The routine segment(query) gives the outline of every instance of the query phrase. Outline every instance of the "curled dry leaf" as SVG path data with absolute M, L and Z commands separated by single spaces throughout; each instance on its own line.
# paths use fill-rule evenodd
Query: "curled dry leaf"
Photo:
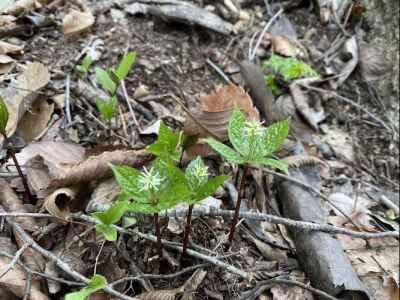
M 363 77 L 366 81 L 375 81 L 381 78 L 390 71 L 390 64 L 385 57 L 383 49 L 378 47 L 369 45 L 366 43 L 360 43 L 360 60 L 359 65 L 361 73 Z
M 5 274 L 0 278 L 0 286 L 5 288 L 21 299 L 24 297 L 25 293 L 27 280 L 27 276 L 23 269 L 17 264 Z M 13 255 L 15 254 L 15 246 L 10 239 L 2 238 L 0 244 L 0 251 Z M 32 284 L 31 291 L 29 299 L 34 300 L 50 300 L 37 286 Z M 0 274 L 4 272 L 8 267 L 11 262 L 11 258 L 2 255 L 0 258 Z
M 82 11 L 73 10 L 63 18 L 63 30 L 64 34 L 68 35 L 72 34 L 79 33 L 88 29 L 94 24 L 95 20 L 94 16 L 90 10 L 87 6 L 82 4 L 81 7 L 82 7 Z
M 214 93 L 206 96 L 200 97 L 200 104 L 197 110 L 192 112 L 197 121 L 222 140 L 227 140 L 227 132 L 229 121 L 232 111 L 235 106 L 239 107 L 252 120 L 259 120 L 259 112 L 254 106 L 251 98 L 242 88 L 232 84 L 220 88 Z M 203 137 L 207 137 L 209 134 L 203 129 L 188 115 L 186 119 L 184 130 L 186 133 Z
M 73 188 L 64 188 L 58 189 L 46 198 L 43 205 L 46 210 L 52 215 L 57 217 L 61 219 L 66 219 L 70 214 L 70 207 L 69 202 L 74 200 L 78 192 L 78 188 Z
M 101 211 L 105 209 L 103 208 L 108 208 L 111 203 L 116 199 L 120 193 L 121 189 L 115 178 L 111 178 L 104 181 L 97 185 L 91 196 L 91 198 L 86 208 L 86 212 L 90 212 Z

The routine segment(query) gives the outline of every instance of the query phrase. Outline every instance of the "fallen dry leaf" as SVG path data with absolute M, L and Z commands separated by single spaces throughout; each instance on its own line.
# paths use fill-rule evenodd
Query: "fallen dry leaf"
M 7 55 L 1 54 L 0 55 L 0 75 L 9 73 L 11 70 L 15 61 L 15 60 Z
M 21 299 L 24 297 L 26 288 L 27 278 L 26 274 L 18 264 L 0 278 L 0 286 L 5 287 L 15 295 Z M 16 250 L 10 239 L 1 238 L 0 246 L 0 250 L 14 256 Z M 29 300 L 50 300 L 45 294 L 40 291 L 36 285 L 32 285 L 31 290 L 30 296 Z M 3 273 L 11 262 L 11 259 L 2 255 L 0 258 L 0 273 Z
M 23 54 L 23 46 L 15 45 L 2 41 L 0 41 L 0 54 Z
M 88 29 L 91 28 L 95 21 L 95 19 L 92 13 L 88 7 L 82 3 L 81 4 L 82 11 L 75 10 L 71 10 L 71 12 L 64 17 L 63 22 L 63 32 L 67 35 L 79 33 Z
M 323 126 L 323 131 L 326 135 L 322 136 L 322 141 L 330 145 L 333 150 L 338 158 L 343 158 L 349 161 L 354 161 L 355 154 L 353 146 L 352 137 L 347 132 L 340 128 L 332 128 L 327 126 Z
M 271 35 L 270 38 L 271 43 L 273 51 L 273 52 L 281 55 L 287 57 L 296 57 L 300 55 L 301 53 L 300 49 L 299 49 L 295 43 L 288 38 L 284 36 L 279 36 Z
M 104 208 L 109 206 L 118 196 L 121 190 L 121 189 L 114 177 L 109 179 L 105 180 L 98 184 L 92 193 L 91 198 L 85 210 L 87 212 L 102 211 Z
M 271 300 L 303 300 L 305 299 L 310 300 L 315 299 L 313 295 L 308 291 L 300 287 L 294 286 L 295 285 L 276 284 L 271 288 L 271 292 L 273 296 Z M 306 277 L 304 273 L 297 271 L 293 271 L 290 275 L 290 279 L 297 281 L 307 284 Z
M 46 210 L 52 215 L 57 217 L 61 219 L 66 219 L 70 214 L 70 206 L 69 202 L 74 200 L 78 192 L 78 188 L 67 187 L 69 188 L 64 188 L 58 189 L 48 196 L 45 200 L 43 205 Z
M 44 98 L 38 98 L 34 103 L 29 111 L 25 113 L 21 120 L 19 121 L 17 131 L 20 137 L 24 139 L 25 143 L 29 143 L 33 141 L 37 137 L 41 134 L 48 124 L 54 111 L 54 104 L 49 104 Z
M 42 5 L 45 5 L 51 1 L 52 0 L 18 0 L 16 1 L 12 1 L 13 3 L 4 10 L 0 12 L 4 14 L 15 15 L 20 15 L 20 14 L 32 11 L 42 7 Z
M 29 63 L 22 74 L 18 76 L 16 83 L 15 82 L 16 87 L 14 89 L 11 85 L 9 93 L 14 95 L 11 97 L 4 97 L 5 102 L 9 113 L 9 119 L 6 130 L 7 135 L 10 136 L 15 132 L 19 121 L 25 113 L 32 105 L 37 98 L 37 94 L 34 92 L 45 86 L 50 81 L 50 74 L 47 67 L 40 63 Z M 0 137 L 0 142 L 3 140 Z
M 254 106 L 250 97 L 242 88 L 232 84 L 218 88 L 215 93 L 205 96 L 200 97 L 200 103 L 198 109 L 192 112 L 197 121 L 201 123 L 206 128 L 222 140 L 227 140 L 227 129 L 232 111 L 235 106 L 239 107 L 252 120 L 259 120 L 259 112 Z M 203 129 L 188 115 L 186 119 L 184 130 L 186 133 L 203 137 L 207 137 L 209 134 Z

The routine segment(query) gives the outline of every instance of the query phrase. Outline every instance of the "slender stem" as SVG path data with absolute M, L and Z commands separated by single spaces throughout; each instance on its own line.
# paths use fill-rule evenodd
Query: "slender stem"
M 240 180 L 240 184 L 238 194 L 238 198 L 236 204 L 235 213 L 233 218 L 229 235 L 227 248 L 228 250 L 231 246 L 233 239 L 235 231 L 236 226 L 238 222 L 238 218 L 240 210 L 241 203 L 241 199 L 243 198 L 245 183 L 248 171 L 249 171 L 249 168 L 246 164 L 243 168 L 243 174 Z
M 158 213 L 154 213 L 154 221 L 156 232 L 157 242 L 158 254 L 160 259 L 162 259 L 163 255 L 163 247 L 161 239 L 161 233 L 159 219 L 159 215 Z
M 33 203 L 33 199 L 32 194 L 31 194 L 26 180 L 24 176 L 21 168 L 17 160 L 14 150 L 10 147 L 11 148 L 8 148 L 9 153 L 13 161 L 19 175 L 21 179 L 25 190 L 25 194 L 30 203 Z M 4 143 L 6 143 L 8 142 L 8 138 L 6 133 L 1 131 L 0 133 L 3 137 L 4 139 Z
M 187 218 L 185 230 L 183 244 L 182 259 L 186 254 L 187 247 L 189 240 L 189 236 L 191 231 L 191 227 L 192 215 L 194 205 L 192 204 L 193 205 L 189 205 L 189 209 L 187 214 Z

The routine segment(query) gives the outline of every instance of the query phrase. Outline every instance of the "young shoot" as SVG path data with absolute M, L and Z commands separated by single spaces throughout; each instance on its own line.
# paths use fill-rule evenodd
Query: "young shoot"
M 107 282 L 106 278 L 100 275 L 96 274 L 90 280 L 90 281 L 87 286 L 76 292 L 70 293 L 65 296 L 65 300 L 83 300 L 87 299 L 90 295 L 98 291 L 103 289 L 107 286 Z
M 288 135 L 290 124 L 289 120 L 285 120 L 275 123 L 268 127 L 264 127 L 261 123 L 248 121 L 243 113 L 237 108 L 235 108 L 232 115 L 229 123 L 228 132 L 229 140 L 233 147 L 232 148 L 210 137 L 205 141 L 216 151 L 228 161 L 238 165 L 243 166 L 243 174 L 239 185 L 238 196 L 232 225 L 229 236 L 229 248 L 232 242 L 240 208 L 241 200 L 243 196 L 245 179 L 249 170 L 249 166 L 258 166 L 262 165 L 276 168 L 287 173 L 288 167 L 285 162 L 278 160 L 269 158 L 282 144 Z
M 89 69 L 93 62 L 93 61 L 92 57 L 88 54 L 86 54 L 86 55 L 82 61 L 82 64 L 76 66 L 77 71 L 79 71 L 82 75 L 86 75 L 88 73 Z

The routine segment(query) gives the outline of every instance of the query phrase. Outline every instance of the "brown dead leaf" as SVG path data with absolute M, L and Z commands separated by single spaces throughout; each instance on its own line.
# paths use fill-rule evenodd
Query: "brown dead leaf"
M 1 54 L 0 55 L 0 75 L 9 73 L 11 70 L 15 61 L 15 60 L 7 55 Z
M 63 22 L 63 32 L 67 35 L 79 33 L 88 29 L 91 28 L 95 21 L 95 19 L 92 13 L 88 7 L 79 0 L 82 11 L 75 10 L 71 10 L 71 12 L 64 17 Z
M 218 88 L 215 93 L 205 96 L 200 97 L 200 103 L 198 109 L 192 112 L 197 121 L 201 123 L 206 128 L 222 140 L 227 140 L 227 129 L 232 111 L 235 106 L 239 107 L 251 120 L 259 120 L 259 112 L 254 106 L 251 98 L 242 88 L 232 84 Z M 184 129 L 185 132 L 192 135 L 198 135 L 202 137 L 207 137 L 208 133 L 204 130 L 189 116 L 187 116 Z
M 98 184 L 92 194 L 89 202 L 85 210 L 87 212 L 100 211 L 112 203 L 116 199 L 120 192 L 120 187 L 114 177 L 109 179 L 105 180 Z
M 25 294 L 26 285 L 27 281 L 26 274 L 18 264 L 15 267 L 11 269 L 5 274 L 0 278 L 0 286 L 6 288 L 18 297 L 23 298 Z M 8 253 L 11 255 L 15 255 L 15 245 L 13 245 L 10 239 L 2 238 L 0 245 L 0 251 Z M 28 299 L 35 300 L 49 300 L 49 299 L 36 285 L 32 285 L 31 290 L 30 298 Z M 12 259 L 2 255 L 0 258 L 0 273 L 6 270 Z
M 23 54 L 23 46 L 14 45 L 3 41 L 0 41 L 0 54 Z
M 329 144 L 335 153 L 339 158 L 343 158 L 349 161 L 354 161 L 355 157 L 354 149 L 352 140 L 353 140 L 349 133 L 340 128 L 332 128 L 325 126 L 321 126 L 325 134 L 322 138 L 322 142 Z
M 17 130 L 19 135 L 23 138 L 26 143 L 32 142 L 35 138 L 39 136 L 47 126 L 49 122 L 54 111 L 54 104 L 49 104 L 45 99 L 41 98 L 36 100 L 29 111 L 25 113 L 21 120 L 19 121 Z
M 297 286 L 289 285 L 278 284 L 271 287 L 271 292 L 273 296 L 272 299 L 275 300 L 303 300 L 305 299 L 310 300 L 315 299 L 312 294 L 308 291 L 302 288 Z M 306 277 L 304 273 L 297 271 L 293 271 L 290 275 L 291 279 L 307 284 Z
M 19 15 L 23 13 L 29 12 L 35 10 L 52 1 L 53 0 L 18 0 L 5 10 L 1 12 L 4 14 L 15 15 Z
M 68 187 L 70 188 L 64 188 L 58 189 L 46 198 L 43 205 L 46 210 L 52 215 L 57 217 L 61 219 L 66 219 L 70 214 L 70 207 L 69 202 L 74 200 L 78 192 L 78 188 Z
M 19 121 L 25 113 L 32 105 L 38 96 L 34 92 L 45 86 L 50 81 L 50 74 L 47 67 L 40 63 L 29 63 L 21 75 L 19 75 L 15 84 L 17 87 L 14 96 L 10 98 L 4 97 L 9 114 L 9 119 L 6 130 L 8 136 L 11 136 L 16 130 Z M 1 137 L 0 141 L 2 141 Z
M 284 36 L 278 36 L 270 35 L 270 39 L 273 51 L 273 52 L 281 55 L 287 57 L 295 57 L 300 56 L 301 52 L 298 48 L 294 42 L 293 42 L 288 38 Z
M 175 300 L 178 295 L 182 295 L 183 293 L 180 287 L 179 289 L 169 290 L 164 290 L 152 291 L 145 293 L 139 295 L 138 298 L 141 300 Z

